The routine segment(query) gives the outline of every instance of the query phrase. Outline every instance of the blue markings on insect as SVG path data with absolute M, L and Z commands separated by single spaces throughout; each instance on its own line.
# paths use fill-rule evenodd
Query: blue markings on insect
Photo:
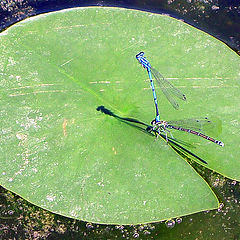
M 155 69 L 151 66 L 150 62 L 144 56 L 144 52 L 141 52 L 136 55 L 137 60 L 145 69 L 146 67 L 149 77 L 150 81 L 154 99 L 156 110 L 156 121 L 159 122 L 160 120 L 159 112 L 158 107 L 156 93 L 155 88 L 153 82 L 152 75 L 153 75 L 156 81 L 156 82 L 161 89 L 165 96 L 175 109 L 179 108 L 176 98 L 178 98 L 182 100 L 186 100 L 186 96 L 178 89 L 175 87 L 167 80 Z
M 159 122 L 160 121 L 160 117 L 158 107 L 157 98 L 155 89 L 154 84 L 152 78 L 151 70 L 151 66 L 149 62 L 144 56 L 144 52 L 140 52 L 140 53 L 136 55 L 136 57 L 139 62 L 143 67 L 147 69 L 148 74 L 150 81 L 153 94 L 154 101 L 156 110 L 156 119 L 155 117 L 156 122 Z
M 137 54 L 136 57 L 140 64 L 145 68 L 151 68 L 150 62 L 145 58 L 147 57 L 144 57 L 144 52 L 141 52 Z

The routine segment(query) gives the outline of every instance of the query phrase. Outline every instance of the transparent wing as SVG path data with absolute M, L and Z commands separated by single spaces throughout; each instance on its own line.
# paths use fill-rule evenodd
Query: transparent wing
M 158 84 L 168 100 L 176 110 L 177 108 L 178 110 L 179 106 L 177 102 L 174 98 L 175 97 L 180 98 L 178 99 L 186 100 L 186 96 L 178 89 L 175 87 L 167 80 L 155 69 L 151 67 L 151 71 Z
M 174 121 L 167 121 L 169 125 L 175 126 L 176 127 L 180 127 L 193 130 L 199 132 L 206 134 L 208 134 L 210 133 L 215 135 L 216 136 L 220 134 L 222 130 L 222 124 L 220 120 L 216 118 L 217 119 L 210 119 L 206 117 L 205 118 L 191 119 L 186 119 Z

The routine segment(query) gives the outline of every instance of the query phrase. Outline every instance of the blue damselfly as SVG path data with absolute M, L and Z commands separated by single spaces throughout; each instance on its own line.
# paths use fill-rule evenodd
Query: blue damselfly
M 186 96 L 179 90 L 175 87 L 167 80 L 155 69 L 151 66 L 149 61 L 144 56 L 144 52 L 141 52 L 136 55 L 136 57 L 138 61 L 143 67 L 147 69 L 148 75 L 150 80 L 151 86 L 153 92 L 153 96 L 156 110 L 156 119 L 155 117 L 156 122 L 159 122 L 160 120 L 159 112 L 158 108 L 157 99 L 156 93 L 153 81 L 152 76 L 153 75 L 157 83 L 168 100 L 176 110 L 180 107 L 179 106 L 176 100 L 176 97 L 183 100 L 186 100 Z

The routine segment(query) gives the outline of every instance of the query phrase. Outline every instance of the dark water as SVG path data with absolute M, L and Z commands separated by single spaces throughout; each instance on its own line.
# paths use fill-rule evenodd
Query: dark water
M 0 187 L 0 239 L 115 239 L 151 239 L 172 240 L 187 239 L 210 240 L 240 240 L 240 184 L 235 181 L 226 179 L 222 176 L 202 167 L 195 163 L 193 163 L 194 168 L 198 171 L 209 184 L 220 200 L 225 206 L 221 209 L 199 213 L 177 219 L 172 222 L 167 223 L 158 223 L 134 226 L 121 226 L 101 225 L 83 222 L 63 217 L 49 212 L 35 206 L 27 202 L 20 197 Z M 185 21 L 201 29 L 222 40 L 234 50 L 240 54 L 240 1 L 228 0 L 166 0 L 104 1 L 92 1 L 60 0 L 56 1 L 48 0 L 0 0 L 0 28 L 1 30 L 20 20 L 40 13 L 58 10 L 66 8 L 81 6 L 117 6 L 138 9 L 160 13 L 165 13 Z
M 139 239 L 184 240 L 240 240 L 240 186 L 236 181 L 228 180 L 221 176 L 213 173 L 208 170 L 195 165 L 195 168 L 202 174 L 208 175 L 206 179 L 213 190 L 224 204 L 222 209 L 215 210 L 194 214 L 173 220 L 167 223 L 158 223 L 130 226 L 104 225 L 94 224 L 67 218 L 46 211 L 31 204 L 14 194 L 0 187 L 0 239 L 105 239 Z
M 114 6 L 137 9 L 158 13 L 164 13 L 169 14 L 174 17 L 182 19 L 186 22 L 210 34 L 223 41 L 233 49 L 240 54 L 240 0 L 122 0 L 108 1 L 66 0 L 0 0 L 0 30 L 5 28 L 15 22 L 30 16 L 45 12 L 80 6 Z

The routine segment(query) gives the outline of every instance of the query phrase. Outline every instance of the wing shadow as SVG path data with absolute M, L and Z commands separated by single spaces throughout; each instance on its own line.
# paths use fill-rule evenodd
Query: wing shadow
M 106 108 L 103 106 L 97 106 L 96 110 L 115 118 L 120 121 L 133 127 L 140 131 L 153 137 L 155 137 L 160 136 L 163 140 L 167 142 L 166 139 L 166 135 L 164 134 L 159 133 L 153 130 L 152 132 L 151 132 L 147 130 L 152 128 L 152 126 L 133 118 L 127 118 L 121 117 L 115 114 L 110 110 Z M 191 155 L 192 156 L 200 161 L 205 164 L 209 164 L 195 154 L 188 150 L 184 147 L 181 145 L 184 145 L 188 147 L 192 147 L 192 145 L 176 139 L 174 138 L 168 137 L 168 144 L 180 155 L 188 159 L 187 154 Z

